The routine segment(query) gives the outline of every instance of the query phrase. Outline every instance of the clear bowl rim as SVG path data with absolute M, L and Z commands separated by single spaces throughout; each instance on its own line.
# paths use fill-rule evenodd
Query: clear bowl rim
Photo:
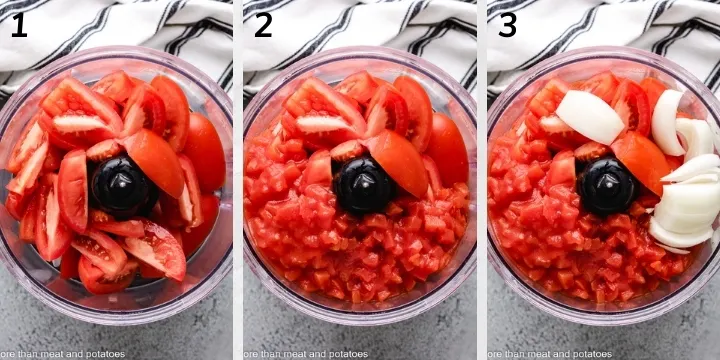
M 69 301 L 53 293 L 31 276 L 19 263 L 10 249 L 3 229 L 0 233 L 0 258 L 22 287 L 47 306 L 65 315 L 81 321 L 102 325 L 119 326 L 141 325 L 166 319 L 187 309 L 208 296 L 232 270 L 232 243 L 221 260 L 209 274 L 190 290 L 167 302 L 140 310 L 126 311 L 108 311 L 92 309 Z M 203 72 L 193 65 L 178 57 L 150 48 L 139 46 L 102 46 L 79 51 L 56 60 L 34 74 L 15 91 L 0 111 L 0 119 L 7 118 L 7 123 L 3 124 L 0 130 L 0 137 L 5 132 L 19 106 L 40 86 L 61 73 L 81 64 L 101 60 L 126 58 L 148 62 L 165 67 L 170 67 L 197 85 L 216 103 L 232 127 L 232 102 L 228 94 Z M 45 79 L 32 84 L 41 78 Z
M 250 242 L 249 233 L 243 217 L 243 254 L 251 269 L 267 289 L 295 309 L 305 314 L 321 320 L 342 325 L 361 326 L 373 326 L 394 323 L 414 317 L 432 308 L 454 293 L 460 286 L 477 268 L 477 233 L 471 250 L 455 272 L 439 286 L 415 300 L 392 309 L 360 313 L 334 309 L 313 302 L 296 293 L 275 278 L 255 252 Z M 258 114 L 266 102 L 287 83 L 317 66 L 349 59 L 372 59 L 392 62 L 410 68 L 423 74 L 441 86 L 456 99 L 473 123 L 477 139 L 477 103 L 467 91 L 445 71 L 425 60 L 409 53 L 382 46 L 352 46 L 338 48 L 321 52 L 302 59 L 285 69 L 264 86 L 254 97 L 246 107 L 243 113 L 243 144 L 253 120 L 248 116 L 252 113 Z M 457 95 L 451 91 L 452 87 L 461 89 Z M 470 189 L 477 195 L 476 189 Z
M 499 275 L 512 290 L 534 306 L 553 316 L 576 323 L 594 326 L 618 326 L 635 324 L 653 319 L 668 313 L 684 303 L 700 291 L 720 268 L 720 247 L 715 248 L 709 258 L 700 270 L 691 280 L 663 298 L 632 310 L 601 313 L 577 309 L 549 298 L 524 282 L 508 265 L 507 260 L 500 253 L 492 237 L 490 223 L 488 218 L 487 236 L 488 260 Z M 489 143 L 494 128 L 505 110 L 519 93 L 536 80 L 550 72 L 571 64 L 594 59 L 619 59 L 641 64 L 663 72 L 680 82 L 700 100 L 714 119 L 720 126 L 720 102 L 704 84 L 691 73 L 670 60 L 645 50 L 621 46 L 593 46 L 573 50 L 555 55 L 530 68 L 509 84 L 505 91 L 500 94 L 488 111 L 488 127 L 487 138 Z

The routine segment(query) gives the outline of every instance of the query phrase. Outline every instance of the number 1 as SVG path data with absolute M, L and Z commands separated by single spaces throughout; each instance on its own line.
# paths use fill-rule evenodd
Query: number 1
M 13 16 L 13 20 L 18 20 L 18 25 L 17 32 L 11 34 L 11 37 L 27 37 L 27 33 L 23 33 L 22 31 L 23 23 L 23 13 L 19 13 Z

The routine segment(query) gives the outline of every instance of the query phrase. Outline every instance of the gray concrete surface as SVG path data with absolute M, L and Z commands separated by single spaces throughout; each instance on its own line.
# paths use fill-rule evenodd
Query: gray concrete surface
M 513 292 L 503 281 L 489 264 L 488 267 L 488 351 L 507 351 L 591 351 L 612 352 L 612 359 L 631 360 L 692 360 L 720 359 L 720 342 L 717 337 L 720 330 L 720 299 L 716 296 L 720 290 L 720 277 L 715 277 L 697 296 L 673 311 L 659 318 L 641 324 L 623 327 L 605 328 L 579 325 L 557 319 L 535 308 Z
M 330 324 L 299 313 L 276 297 L 262 285 L 246 265 L 243 272 L 244 284 L 244 304 L 243 351 L 250 351 L 367 351 L 370 360 L 477 360 L 477 275 L 473 274 L 453 295 L 431 310 L 412 319 L 398 323 L 379 327 L 352 327 Z
M 184 312 L 169 319 L 148 325 L 121 328 L 92 325 L 77 321 L 55 312 L 33 297 L 21 287 L 4 267 L 0 265 L 0 352 L 39 351 L 110 351 L 125 352 L 127 360 L 232 360 L 232 278 L 228 276 L 209 297 Z

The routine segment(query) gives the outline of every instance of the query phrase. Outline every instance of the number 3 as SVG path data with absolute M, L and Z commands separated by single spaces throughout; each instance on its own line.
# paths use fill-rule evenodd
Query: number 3
M 512 37 L 516 32 L 516 27 L 514 26 L 516 19 L 516 15 L 513 13 L 504 13 L 500 15 L 501 18 L 510 17 L 510 18 L 509 22 L 505 23 L 504 26 L 509 27 L 510 31 L 507 33 L 500 32 L 499 35 L 503 37 Z

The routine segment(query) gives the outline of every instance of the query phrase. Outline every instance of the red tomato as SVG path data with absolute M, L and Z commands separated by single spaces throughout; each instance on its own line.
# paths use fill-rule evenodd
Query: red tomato
M 186 262 L 182 247 L 169 231 L 159 225 L 142 218 L 146 235 L 142 237 L 126 237 L 119 241 L 122 247 L 128 252 L 142 261 L 158 270 L 163 271 L 166 276 L 181 282 L 184 279 L 186 271 Z
M 625 165 L 632 174 L 646 187 L 658 196 L 662 196 L 663 188 L 660 179 L 671 172 L 670 166 L 661 150 L 650 140 L 634 131 L 629 131 L 610 145 L 612 149 L 619 161 Z
M 203 116 L 193 112 L 190 116 L 188 137 L 182 153 L 191 161 L 197 175 L 199 185 L 202 192 L 212 192 L 219 189 L 224 185 L 226 176 L 226 168 L 225 155 L 221 141 L 213 124 Z
M 133 259 L 129 259 L 118 273 L 114 275 L 109 275 L 105 273 L 101 269 L 94 265 L 92 261 L 82 255 L 79 260 L 78 271 L 79 278 L 89 293 L 97 295 L 109 294 L 121 292 L 127 288 L 133 281 L 138 267 L 138 262 Z
M 107 75 L 102 78 L 91 87 L 91 90 L 105 96 L 118 104 L 122 104 L 129 97 L 135 86 L 130 77 L 125 72 L 120 70 Z
M 367 124 L 367 130 L 365 134 L 366 138 L 378 135 L 385 128 L 393 130 L 402 136 L 406 136 L 409 125 L 409 113 L 408 104 L 400 93 L 392 87 L 385 85 L 380 85 L 370 101 L 366 112 Z
M 123 149 L 117 141 L 116 139 L 109 139 L 100 142 L 87 149 L 86 154 L 87 159 L 91 161 L 99 163 L 121 154 L 123 151 Z
M 19 230 L 19 238 L 24 241 L 30 243 L 35 243 L 36 233 L 35 229 L 36 227 L 39 208 L 38 202 L 39 196 L 36 195 L 37 191 L 36 191 L 31 194 L 24 195 L 31 197 L 24 212 L 20 221 Z M 14 195 L 11 191 L 8 195 L 8 201 Z M 10 208 L 10 206 L 6 203 L 6 207 Z
M 648 97 L 641 87 L 630 79 L 623 79 L 617 89 L 614 99 L 610 104 L 626 125 L 626 130 L 635 131 L 640 134 L 647 137 L 650 133 L 650 129 L 652 116 L 652 110 L 649 105 Z
M 571 128 L 564 122 L 555 115 L 550 115 L 540 119 L 538 123 L 540 129 L 539 133 L 534 134 L 534 138 L 547 140 L 549 147 L 559 151 L 576 148 L 582 144 L 589 142 L 590 140 Z
M 425 154 L 432 158 L 437 166 L 444 186 L 451 187 L 456 183 L 467 183 L 469 174 L 469 167 L 467 151 L 461 134 L 455 122 L 443 114 L 439 113 L 435 113 L 432 122 L 432 129 L 428 146 L 426 150 Z
M 42 129 L 37 122 L 39 116 L 36 114 L 25 127 L 14 146 L 6 167 L 8 171 L 14 174 L 18 173 L 24 164 L 36 149 L 37 149 L 42 145 L 44 138 L 44 134 Z
M 569 85 L 561 79 L 554 78 L 548 81 L 542 89 L 534 96 L 530 98 L 526 106 L 534 116 L 528 119 L 537 121 L 541 118 L 553 114 L 569 89 Z M 529 130 L 537 128 L 536 124 L 529 124 L 526 120 L 526 124 Z
M 12 178 L 6 186 L 8 190 L 18 195 L 22 195 L 30 189 L 34 187 L 37 181 L 39 175 L 42 170 L 44 162 L 48 152 L 49 146 L 48 142 L 46 139 L 39 148 L 30 156 L 16 176 Z
M 569 185 L 574 189 L 576 180 L 575 163 L 575 158 L 573 152 L 569 150 L 565 150 L 556 154 L 551 163 L 547 175 L 545 185 L 547 189 L 555 185 L 564 184 Z
M 341 82 L 335 86 L 335 90 L 353 99 L 363 106 L 367 106 L 376 90 L 378 85 L 367 71 L 361 71 L 347 77 Z
M 332 181 L 331 158 L 329 151 L 325 150 L 320 150 L 313 153 L 308 160 L 307 166 L 303 172 L 302 179 L 302 184 L 306 185 L 315 184 L 329 185 Z
M 61 163 L 65 153 L 64 151 L 50 144 L 47 155 L 43 164 L 42 172 L 55 172 L 59 170 Z
M 125 236 L 140 237 L 144 235 L 144 226 L 141 221 L 137 220 L 117 221 L 109 215 L 99 210 L 91 209 L 89 217 L 89 227 L 101 231 L 120 236 Z
M 617 78 L 610 72 L 606 71 L 607 72 L 600 73 L 583 82 L 576 90 L 586 91 L 591 93 L 602 99 L 609 104 L 611 103 L 615 95 L 619 82 Z
M 373 77 L 373 79 L 378 86 L 383 85 L 387 85 L 392 86 L 394 87 L 392 83 L 388 81 L 381 78 L 375 77 Z
M 684 161 L 684 156 L 675 156 L 665 155 L 665 157 L 669 166 L 670 166 L 671 172 L 683 165 Z
M 55 89 L 43 99 L 40 105 L 50 116 L 54 117 L 64 115 L 78 115 L 97 116 L 105 122 L 114 132 L 119 133 L 122 129 L 122 120 L 115 110 L 110 106 L 97 94 L 85 85 L 74 78 L 68 77 L 61 81 Z
M 79 235 L 72 241 L 72 247 L 78 251 L 94 265 L 99 268 L 106 274 L 110 276 L 114 276 L 120 273 L 128 262 L 128 258 L 125 252 L 117 242 L 105 234 L 90 227 L 85 234 Z
M 410 77 L 405 75 L 397 77 L 393 84 L 406 101 L 409 114 L 408 134 L 405 135 L 420 153 L 424 152 L 428 145 L 432 125 L 433 109 L 428 95 L 420 84 Z
M 62 219 L 73 231 L 80 233 L 84 233 L 87 227 L 88 221 L 88 183 L 87 164 L 85 151 L 78 149 L 70 152 L 65 156 L 61 163 L 58 178 L 58 191 L 57 195 Z
M 60 267 L 60 277 L 64 279 L 69 279 L 78 278 L 79 276 L 78 268 L 81 255 L 78 251 L 71 247 L 63 255 L 61 260 Z
M 37 185 L 35 185 L 32 189 L 26 190 L 24 194 L 19 194 L 9 191 L 5 202 L 5 206 L 10 215 L 15 219 L 19 220 L 23 218 L 27 208 L 32 201 Z
M 184 179 L 180 163 L 176 154 L 170 146 L 161 137 L 147 129 L 142 129 L 133 135 L 123 140 L 124 146 L 130 158 L 138 165 L 148 178 L 152 181 L 162 190 L 171 196 L 176 199 L 180 197 L 183 191 L 184 183 Z
M 330 155 L 333 160 L 339 163 L 343 163 L 354 158 L 361 156 L 365 151 L 365 150 L 360 141 L 356 140 L 351 140 L 340 144 L 330 150 Z
M 47 174 L 42 180 L 43 184 L 39 190 L 38 208 L 38 212 L 35 229 L 36 233 L 35 244 L 40 255 L 45 261 L 52 261 L 62 256 L 70 246 L 72 241 L 74 241 L 75 235 L 61 219 L 60 211 L 60 207 L 58 203 L 58 182 L 57 175 L 53 174 Z
M 185 185 L 184 190 L 181 196 L 178 200 L 179 209 L 182 217 L 186 222 L 189 228 L 193 228 L 198 226 L 203 222 L 202 211 L 200 204 L 201 194 L 195 170 L 191 161 L 184 155 L 180 154 L 178 157 L 181 166 L 185 181 Z
M 182 89 L 171 79 L 160 74 L 149 83 L 156 90 L 162 99 L 165 106 L 166 116 L 166 128 L 164 137 L 174 151 L 178 152 L 183 149 L 187 138 L 190 110 L 188 101 Z
M 648 98 L 648 105 L 650 110 L 651 118 L 654 111 L 655 106 L 659 98 L 662 94 L 668 88 L 662 82 L 657 79 L 648 77 L 644 79 L 640 82 L 640 86 L 646 94 Z
M 188 232 L 183 234 L 182 239 L 183 252 L 188 257 L 194 253 L 203 243 L 211 232 L 214 226 L 219 213 L 220 199 L 214 195 L 210 194 L 203 194 L 201 200 L 201 207 L 204 220 L 200 226 L 193 228 Z
M 435 161 L 430 157 L 426 155 L 422 155 L 423 162 L 428 175 L 429 185 L 428 192 L 433 195 L 430 199 L 434 201 L 434 195 L 439 193 L 443 188 L 440 171 L 437 166 Z
M 428 179 L 424 164 L 418 150 L 408 140 L 392 131 L 384 130 L 378 136 L 365 140 L 365 146 L 368 148 L 371 155 L 392 179 L 401 187 L 417 198 L 423 198 L 427 191 L 428 187 Z
M 84 149 L 104 140 L 113 138 L 117 135 L 105 124 L 94 117 L 78 116 L 77 118 L 63 117 L 52 118 L 43 111 L 37 122 L 48 136 L 51 144 L 61 149 L 68 150 L 72 150 L 78 148 Z
M 135 87 L 131 94 L 123 111 L 124 127 L 120 135 L 121 138 L 129 136 L 133 134 L 143 127 L 150 130 L 163 137 L 166 126 L 166 108 L 163 99 L 154 88 L 144 83 Z
M 366 130 L 365 120 L 356 107 L 341 94 L 319 79 L 311 77 L 305 80 L 295 92 L 285 100 L 284 106 L 287 111 L 296 118 L 306 115 L 318 115 L 339 116 L 343 118 L 347 123 L 351 125 L 358 134 L 364 134 Z
M 41 109 L 40 109 L 35 116 L 38 123 L 49 139 L 50 144 L 64 150 L 71 150 L 77 148 L 82 148 L 87 146 L 83 142 L 72 137 L 63 137 L 54 129 L 53 118 L 48 113 Z
M 578 147 L 574 151 L 574 156 L 577 160 L 581 162 L 588 163 L 594 160 L 602 157 L 608 154 L 612 151 L 609 147 L 603 144 L 593 141 L 591 141 Z

